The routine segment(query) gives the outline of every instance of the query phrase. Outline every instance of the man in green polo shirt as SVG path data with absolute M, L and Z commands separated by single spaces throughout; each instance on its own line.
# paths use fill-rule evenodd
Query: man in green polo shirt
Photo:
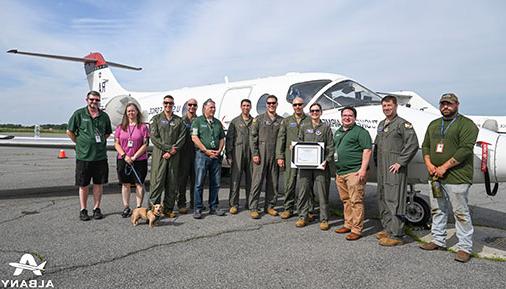
M 346 236 L 347 240 L 352 241 L 361 238 L 364 216 L 364 206 L 363 202 L 364 196 L 364 189 L 366 182 L 366 176 L 368 165 L 372 152 L 372 141 L 369 132 L 356 124 L 356 111 L 354 107 L 347 106 L 341 110 L 341 121 L 342 125 L 336 132 L 334 138 L 335 150 L 337 154 L 336 159 L 336 164 L 337 168 L 336 175 L 336 185 L 338 189 L 340 198 L 343 203 L 344 209 L 344 226 L 336 230 L 336 233 L 351 233 Z
M 432 181 L 439 183 L 441 190 L 442 196 L 430 194 L 432 213 L 432 225 L 431 230 L 432 242 L 420 245 L 423 250 L 436 250 L 445 247 L 447 234 L 446 227 L 450 203 L 453 210 L 455 219 L 456 235 L 458 239 L 455 261 L 464 262 L 469 262 L 472 250 L 473 227 L 468 202 L 468 195 L 473 177 L 473 149 L 476 142 L 479 130 L 472 120 L 458 113 L 459 102 L 457 96 L 452 93 L 442 94 L 440 101 L 440 110 L 442 117 L 431 122 L 428 126 L 422 146 L 424 161 Z
M 195 163 L 195 193 L 194 200 L 195 202 L 194 219 L 202 219 L 203 199 L 203 191 L 206 173 L 209 177 L 209 183 L 210 215 L 224 216 L 225 212 L 218 208 L 219 203 L 218 194 L 220 187 L 222 158 L 221 153 L 224 148 L 224 142 L 225 134 L 221 122 L 213 116 L 216 110 L 215 103 L 211 98 L 203 103 L 204 108 L 203 115 L 196 118 L 192 124 L 192 139 L 197 149 Z
M 80 220 L 85 221 L 90 220 L 87 209 L 88 189 L 91 179 L 93 179 L 93 197 L 94 201 L 93 218 L 98 219 L 104 218 L 100 208 L 103 189 L 103 184 L 108 183 L 107 143 L 107 139 L 112 132 L 111 122 L 109 116 L 101 110 L 99 105 L 101 98 L 100 94 L 95 91 L 90 91 L 86 96 L 87 106 L 75 111 L 69 120 L 67 134 L 76 145 L 76 164 L 75 185 L 79 186 L 80 212 Z

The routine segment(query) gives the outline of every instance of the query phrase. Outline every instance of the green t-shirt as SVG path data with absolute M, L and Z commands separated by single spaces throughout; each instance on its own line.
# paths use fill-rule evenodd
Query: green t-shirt
M 92 118 L 87 107 L 85 107 L 75 111 L 68 123 L 68 130 L 72 132 L 76 135 L 76 159 L 86 161 L 95 161 L 107 159 L 107 140 L 105 135 L 110 135 L 112 132 L 111 122 L 109 116 L 104 112 L 102 110 L 96 118 Z
M 422 146 L 423 155 L 429 155 L 432 163 L 436 166 L 442 165 L 452 157 L 460 163 L 460 164 L 448 170 L 441 182 L 447 184 L 463 184 L 472 183 L 473 173 L 473 149 L 476 142 L 479 130 L 472 120 L 460 114 L 452 120 L 444 120 L 442 117 L 432 121 L 428 126 Z M 439 143 L 443 143 L 442 152 L 436 152 Z
M 210 150 L 215 150 L 219 148 L 220 140 L 224 138 L 225 134 L 221 123 L 218 119 L 214 118 L 210 124 L 207 120 L 203 115 L 198 117 L 193 121 L 192 126 L 192 136 L 198 136 L 200 140 L 205 147 Z
M 334 140 L 335 150 L 337 154 L 336 163 L 336 174 L 341 175 L 356 172 L 361 168 L 363 150 L 372 148 L 372 141 L 369 132 L 365 129 L 355 124 L 351 128 L 346 131 L 341 127 L 334 133 Z

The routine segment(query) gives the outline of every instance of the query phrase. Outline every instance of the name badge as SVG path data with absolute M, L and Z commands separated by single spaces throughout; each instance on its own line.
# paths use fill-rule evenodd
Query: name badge
M 131 148 L 132 146 L 133 148 L 133 140 L 128 140 L 127 145 L 127 147 Z
M 443 153 L 444 148 L 444 144 L 442 143 L 438 143 L 436 146 L 436 153 Z
M 95 135 L 96 143 L 101 143 L 101 139 L 100 135 L 96 134 Z

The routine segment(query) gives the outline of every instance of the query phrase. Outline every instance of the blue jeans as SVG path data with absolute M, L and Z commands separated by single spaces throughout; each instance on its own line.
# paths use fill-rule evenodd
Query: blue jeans
M 434 198 L 431 193 L 429 194 L 432 208 L 432 227 L 431 232 L 433 243 L 444 247 L 446 243 L 447 232 L 446 228 L 448 218 L 449 202 L 452 206 L 455 219 L 456 235 L 458 239 L 457 250 L 462 250 L 468 253 L 472 253 L 472 238 L 474 230 L 468 205 L 468 196 L 470 184 L 442 184 L 443 198 Z
M 221 170 L 221 157 L 214 159 L 209 157 L 202 152 L 197 150 L 195 160 L 195 188 L 194 193 L 195 205 L 195 209 L 202 210 L 203 206 L 203 192 L 206 174 L 210 175 L 209 176 L 209 191 L 210 209 L 217 209 L 219 201 L 218 200 L 218 193 L 220 188 Z

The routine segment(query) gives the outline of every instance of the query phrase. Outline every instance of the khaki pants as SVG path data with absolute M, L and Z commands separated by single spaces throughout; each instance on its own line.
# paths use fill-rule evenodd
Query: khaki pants
M 363 227 L 364 215 L 364 205 L 363 205 L 365 181 L 360 182 L 357 172 L 353 172 L 345 175 L 336 175 L 336 185 L 338 189 L 339 195 L 344 207 L 344 227 L 349 228 L 354 233 L 361 235 Z

